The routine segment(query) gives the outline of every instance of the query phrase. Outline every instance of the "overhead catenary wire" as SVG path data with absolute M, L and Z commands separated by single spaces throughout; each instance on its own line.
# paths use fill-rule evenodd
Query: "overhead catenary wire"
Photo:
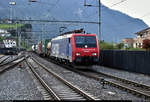
M 150 15 L 150 11 L 149 13 L 145 14 L 139 18 L 143 18 L 146 17 Z
M 18 21 L 23 22 L 45 22 L 58 23 L 82 23 L 95 24 L 99 24 L 99 22 L 89 21 L 67 21 L 53 20 L 40 20 L 36 19 L 38 20 L 34 19 L 35 20 L 31 19 L 33 20 L 27 20 L 19 19 L 16 21 Z M 14 19 L 15 22 L 16 20 Z
M 128 0 L 121 0 L 121 1 L 114 4 L 109 7 L 113 7 L 118 5 Z

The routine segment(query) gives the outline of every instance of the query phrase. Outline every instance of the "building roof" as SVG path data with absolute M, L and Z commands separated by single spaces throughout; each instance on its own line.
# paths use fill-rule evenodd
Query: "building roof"
M 122 38 L 125 39 L 134 39 L 132 38 Z
M 136 33 L 134 34 L 138 35 L 142 34 L 146 32 L 148 32 L 148 31 L 150 28 L 149 26 L 148 28 L 147 28 Z
M 4 34 L 7 33 L 8 33 L 7 30 L 0 29 L 0 33 Z

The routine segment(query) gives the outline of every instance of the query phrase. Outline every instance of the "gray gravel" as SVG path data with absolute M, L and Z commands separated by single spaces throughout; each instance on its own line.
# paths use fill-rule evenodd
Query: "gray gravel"
M 31 77 L 27 71 L 25 67 L 21 69 L 17 67 L 16 67 L 11 70 L 7 71 L 4 73 L 0 75 L 0 100 L 43 100 L 42 94 L 39 92 L 37 88 L 33 82 L 32 78 Z
M 72 83 L 73 84 L 77 86 L 83 90 L 93 95 L 98 98 L 106 100 L 141 100 L 139 101 L 144 100 L 144 99 L 136 97 L 129 93 L 118 89 L 117 88 L 105 85 L 105 88 L 102 88 L 101 84 L 97 81 L 96 80 L 85 77 L 73 72 L 56 65 L 52 63 L 45 60 L 42 60 L 42 58 L 36 57 L 37 60 L 40 60 L 40 62 L 57 73 L 65 79 Z
M 122 70 L 119 70 L 115 69 L 102 66 L 94 66 L 93 69 L 99 72 L 103 72 L 104 73 L 113 75 L 123 78 L 135 81 L 140 83 L 149 85 L 150 87 L 150 76 L 142 74 L 130 72 Z

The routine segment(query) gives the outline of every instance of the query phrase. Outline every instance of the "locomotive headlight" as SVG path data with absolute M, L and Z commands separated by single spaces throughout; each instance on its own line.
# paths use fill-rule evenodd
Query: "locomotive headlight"
M 76 56 L 80 56 L 80 53 L 76 53 Z
M 96 53 L 92 53 L 93 57 L 94 56 L 98 55 Z

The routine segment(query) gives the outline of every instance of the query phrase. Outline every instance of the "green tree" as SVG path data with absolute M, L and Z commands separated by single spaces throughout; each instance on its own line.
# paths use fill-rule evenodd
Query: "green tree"
M 16 36 L 16 30 L 14 29 L 10 30 L 7 31 L 14 37 Z
M 5 37 L 0 37 L 0 41 L 2 41 L 7 38 Z
M 124 44 L 122 43 L 120 43 L 116 45 L 117 49 L 122 49 L 124 46 Z

